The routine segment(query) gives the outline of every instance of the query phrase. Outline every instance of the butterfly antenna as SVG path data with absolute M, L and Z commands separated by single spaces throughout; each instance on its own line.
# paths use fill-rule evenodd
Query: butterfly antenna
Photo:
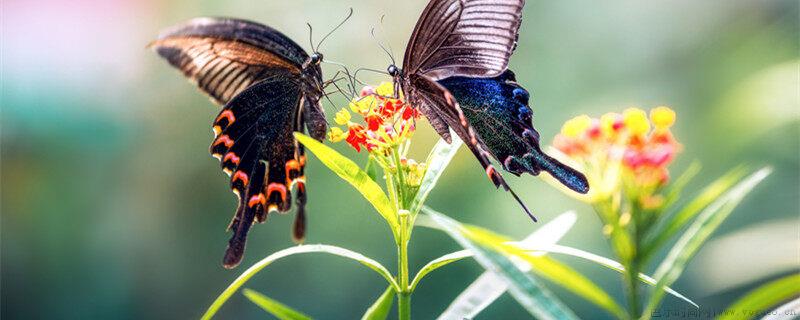
M 321 47 L 322 43 L 332 34 L 346 22 L 351 18 L 354 12 L 353 8 L 349 8 L 349 11 L 346 17 L 337 25 L 329 32 L 323 37 L 317 45 L 317 49 Z
M 392 62 L 393 65 L 396 65 L 395 59 L 394 59 L 393 55 L 390 50 L 389 50 L 376 38 L 375 33 L 375 29 L 376 28 L 372 27 L 370 33 L 373 39 L 376 43 L 382 50 L 383 52 L 387 54 Z
M 393 64 L 395 64 L 394 53 L 392 48 L 391 43 L 386 36 L 386 32 L 384 26 L 384 19 L 386 15 L 384 14 L 383 14 L 380 19 L 381 34 L 383 35 L 384 42 L 385 42 L 387 47 L 388 47 L 389 54 L 391 58 Z
M 313 37 L 313 29 L 310 23 L 307 22 L 306 25 L 308 26 L 309 32 L 309 42 L 311 47 L 311 51 L 314 52 L 316 52 L 317 51 L 314 46 Z

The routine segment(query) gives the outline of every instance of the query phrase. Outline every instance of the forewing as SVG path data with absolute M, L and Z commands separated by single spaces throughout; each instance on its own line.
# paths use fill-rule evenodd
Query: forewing
M 303 131 L 304 120 L 301 107 L 306 99 L 300 89 L 299 78 L 292 74 L 284 73 L 274 75 L 247 88 L 227 103 L 214 122 L 214 130 L 217 135 L 211 146 L 211 154 L 220 159 L 224 171 L 231 176 L 231 187 L 239 197 L 239 206 L 229 228 L 233 231 L 224 260 L 224 265 L 229 268 L 236 266 L 241 261 L 249 228 L 256 221 L 263 222 L 270 211 L 286 212 L 291 208 L 291 194 L 292 186 L 296 187 L 298 210 L 298 220 L 304 221 L 305 186 L 304 177 L 305 156 L 303 150 L 293 138 L 292 131 Z M 302 238 L 302 234 L 295 234 L 295 238 Z
M 216 103 L 223 105 L 249 86 L 275 73 L 300 73 L 302 65 L 308 56 L 301 47 L 281 33 L 265 25 L 240 19 L 220 18 L 197 18 L 167 30 L 160 35 L 158 39 L 149 45 L 172 65 L 180 70 Z
M 451 76 L 492 77 L 499 75 L 507 68 L 509 59 L 516 46 L 521 19 L 524 0 L 432 0 L 425 9 L 419 19 L 406 49 L 403 69 L 407 74 L 416 73 L 424 74 L 435 81 Z

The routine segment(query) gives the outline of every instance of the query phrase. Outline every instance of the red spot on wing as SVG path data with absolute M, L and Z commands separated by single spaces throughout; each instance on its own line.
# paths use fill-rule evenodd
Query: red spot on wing
M 249 207 L 253 207 L 258 204 L 265 205 L 266 201 L 266 199 L 262 193 L 259 193 L 259 194 L 252 196 L 249 201 L 248 204 Z
M 223 162 L 225 162 L 229 161 L 234 164 L 237 165 L 239 164 L 240 160 L 240 158 L 233 152 L 230 152 L 226 153 L 223 159 Z
M 232 111 L 230 110 L 223 110 L 218 116 L 215 120 L 216 125 L 217 124 L 223 119 L 227 120 L 227 124 L 224 126 L 227 126 L 233 123 L 236 119 Z
M 248 175 L 241 171 L 236 171 L 232 178 L 232 182 L 236 182 L 237 180 L 241 180 L 243 184 L 243 185 L 247 185 L 249 181 Z
M 234 141 L 227 135 L 222 135 L 218 137 L 213 144 L 215 147 L 221 144 L 223 144 L 227 147 L 230 148 L 234 143 Z
M 282 202 L 286 202 L 287 194 L 287 189 L 285 185 L 278 183 L 270 183 L 267 188 L 267 193 L 266 191 L 268 198 L 272 193 L 273 192 L 279 192 Z
M 486 167 L 486 173 L 490 180 L 494 181 L 495 177 L 496 173 L 497 175 L 495 168 L 491 165 L 490 165 Z

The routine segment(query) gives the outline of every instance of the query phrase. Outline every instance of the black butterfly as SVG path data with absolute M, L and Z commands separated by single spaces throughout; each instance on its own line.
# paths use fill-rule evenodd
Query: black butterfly
M 278 31 L 261 24 L 244 20 L 224 18 L 197 18 L 165 31 L 151 45 L 157 53 L 182 72 L 217 104 L 224 106 L 212 125 L 215 137 L 210 148 L 212 155 L 220 160 L 223 171 L 231 176 L 231 188 L 239 199 L 238 208 L 228 228 L 234 230 L 222 263 L 227 268 L 233 268 L 239 264 L 243 256 L 247 234 L 253 222 L 264 222 L 269 211 L 286 212 L 290 209 L 294 186 L 297 211 L 293 229 L 293 238 L 300 242 L 305 236 L 305 212 L 306 194 L 304 168 L 306 161 L 303 147 L 293 138 L 293 132 L 307 132 L 316 139 L 322 141 L 328 128 L 320 103 L 324 85 L 320 64 L 323 57 L 318 51 L 309 56 L 299 45 Z
M 513 152 L 491 150 L 501 145 L 487 145 L 486 139 L 520 139 L 517 132 L 506 132 L 504 136 L 496 136 L 491 127 L 479 129 L 477 134 L 473 126 L 489 124 L 485 122 L 472 123 L 460 107 L 458 97 L 437 81 L 452 77 L 481 78 L 492 78 L 500 76 L 506 71 L 509 59 L 516 46 L 524 0 L 431 0 L 418 21 L 406 48 L 402 70 L 391 64 L 388 70 L 398 88 L 412 105 L 417 106 L 438 133 L 447 141 L 451 141 L 449 129 L 453 130 L 466 144 L 479 161 L 496 187 L 501 186 L 515 197 L 532 219 L 536 220 L 519 198 L 509 187 L 501 175 L 492 165 L 489 159 L 492 155 L 502 161 L 507 159 L 498 157 L 502 155 L 525 155 L 529 148 L 521 147 Z M 539 168 L 545 168 L 544 164 L 537 162 L 540 158 L 530 161 Z M 585 181 L 583 175 L 573 170 L 576 175 L 575 179 Z M 535 133 L 531 124 L 529 133 Z M 539 170 L 527 170 L 535 174 Z

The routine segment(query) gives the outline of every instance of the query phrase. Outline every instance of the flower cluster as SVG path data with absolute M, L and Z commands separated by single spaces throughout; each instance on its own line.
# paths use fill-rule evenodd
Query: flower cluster
M 350 102 L 349 106 L 338 111 L 335 116 L 335 123 L 346 128 L 332 127 L 329 134 L 329 138 L 333 143 L 344 140 L 360 153 L 363 146 L 369 153 L 384 153 L 408 140 L 414 132 L 416 121 L 419 117 L 418 111 L 407 104 L 401 99 L 395 97 L 394 89 L 392 82 L 385 82 L 377 87 L 364 87 L 361 91 L 360 97 Z M 353 114 L 362 118 L 364 122 L 355 121 Z
M 573 118 L 565 123 L 560 133 L 555 138 L 553 144 L 556 149 L 576 162 L 586 174 L 593 189 L 597 189 L 590 200 L 596 200 L 609 196 L 619 189 L 621 182 L 626 190 L 643 190 L 647 192 L 636 192 L 643 196 L 639 199 L 644 206 L 655 205 L 652 196 L 658 189 L 667 184 L 669 177 L 668 165 L 672 162 L 676 153 L 680 150 L 680 145 L 671 134 L 670 127 L 674 124 L 676 116 L 674 111 L 667 107 L 658 107 L 650 110 L 649 119 L 646 112 L 637 108 L 630 108 L 621 113 L 608 113 L 597 119 L 584 115 Z

